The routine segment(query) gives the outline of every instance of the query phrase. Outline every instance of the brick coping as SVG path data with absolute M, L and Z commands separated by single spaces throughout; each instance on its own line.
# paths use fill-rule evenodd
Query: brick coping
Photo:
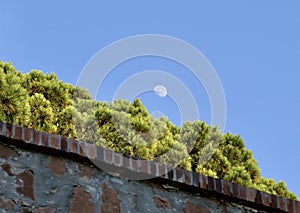
M 258 190 L 240 185 L 220 179 L 207 176 L 178 168 L 172 168 L 166 165 L 155 162 L 128 156 L 104 148 L 63 136 L 48 133 L 7 123 L 0 122 L 0 137 L 8 139 L 5 143 L 20 147 L 29 146 L 31 150 L 39 152 L 47 151 L 53 154 L 64 153 L 68 156 L 73 156 L 96 162 L 96 166 L 101 164 L 100 168 L 108 167 L 118 173 L 131 174 L 133 178 L 137 173 L 146 179 L 153 178 L 153 182 L 157 179 L 162 182 L 172 185 L 176 185 L 185 190 L 199 192 L 204 195 L 231 201 L 238 203 L 245 204 L 250 207 L 256 207 L 266 211 L 287 212 L 300 212 L 300 202 L 298 201 L 287 199 L 283 197 L 269 194 Z M 129 174 L 127 178 L 131 178 Z

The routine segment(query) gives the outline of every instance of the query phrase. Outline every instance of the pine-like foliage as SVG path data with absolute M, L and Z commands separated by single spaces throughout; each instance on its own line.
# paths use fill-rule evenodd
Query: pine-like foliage
M 150 116 L 144 105 L 137 99 L 132 103 L 125 100 L 116 100 L 111 103 L 96 101 L 92 99 L 87 90 L 59 81 L 55 74 L 44 74 L 40 71 L 34 70 L 26 74 L 19 72 L 9 63 L 0 62 L 0 120 L 6 122 L 33 128 L 39 130 L 74 138 L 108 148 L 128 155 L 156 161 L 204 174 L 258 189 L 262 191 L 292 199 L 297 199 L 296 195 L 289 191 L 283 181 L 277 183 L 272 179 L 267 179 L 262 177 L 256 161 L 253 156 L 251 151 L 245 148 L 245 144 L 239 135 L 234 135 L 230 133 L 222 134 L 218 128 L 210 126 L 201 121 L 185 122 L 180 129 L 165 118 L 156 119 Z
M 24 125 L 28 125 L 29 121 L 30 111 L 29 100 L 29 96 L 25 88 L 21 85 L 23 76 L 18 72 L 15 69 L 10 63 L 4 63 L 0 60 L 0 120 L 10 123 Z

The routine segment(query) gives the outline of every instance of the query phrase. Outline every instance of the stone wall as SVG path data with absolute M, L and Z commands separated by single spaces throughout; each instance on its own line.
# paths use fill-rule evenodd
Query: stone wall
M 150 168 L 151 162 L 136 159 L 139 163 L 130 158 L 127 168 L 125 164 L 125 156 L 115 155 L 107 150 L 90 152 L 87 146 L 84 150 L 95 158 L 102 158 L 102 163 L 110 167 L 116 167 L 114 175 L 109 174 L 96 166 L 93 161 L 82 152 L 76 141 L 53 135 L 11 125 L 0 123 L 0 212 L 17 212 L 52 213 L 69 212 L 88 213 L 101 212 L 105 213 L 124 212 L 183 212 L 190 213 L 194 212 L 233 213 L 242 212 L 300 212 L 300 206 L 298 202 L 271 195 L 221 180 L 208 177 L 178 169 L 168 170 L 167 174 L 161 174 L 156 170 Z M 159 174 L 159 176 L 151 179 L 143 180 L 132 180 L 127 178 L 114 176 L 123 168 L 134 170 L 133 175 L 145 172 Z

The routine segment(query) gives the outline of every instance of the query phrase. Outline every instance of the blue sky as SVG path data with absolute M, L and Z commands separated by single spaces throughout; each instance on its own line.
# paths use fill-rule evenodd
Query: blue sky
M 245 142 L 247 148 L 252 150 L 261 170 L 262 176 L 286 181 L 289 189 L 300 197 L 300 176 L 299 167 L 300 159 L 299 126 L 300 114 L 300 62 L 300 2 L 295 0 L 289 1 L 218 1 L 191 1 L 187 3 L 170 1 L 112 1 L 105 3 L 101 1 L 29 1 L 2 1 L 0 17 L 0 60 L 11 61 L 17 69 L 26 72 L 36 68 L 47 72 L 55 72 L 61 80 L 75 84 L 81 71 L 90 58 L 107 45 L 126 37 L 143 34 L 160 34 L 176 37 L 189 43 L 202 52 L 213 66 L 221 81 L 226 98 L 227 110 L 226 131 L 241 135 Z M 210 122 L 210 114 L 209 99 L 202 86 L 181 66 L 165 59 L 152 57 L 143 57 L 128 61 L 115 68 L 107 78 L 99 91 L 98 99 L 110 100 L 120 84 L 130 76 L 144 70 L 156 69 L 171 73 L 181 79 L 191 91 L 199 104 L 200 119 Z M 176 123 L 180 123 L 180 111 L 172 99 L 158 97 L 150 91 L 139 95 L 150 111 L 160 111 Z

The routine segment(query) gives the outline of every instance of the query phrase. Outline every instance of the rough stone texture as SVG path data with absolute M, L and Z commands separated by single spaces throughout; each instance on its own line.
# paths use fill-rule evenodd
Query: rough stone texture
M 105 184 L 107 183 L 103 183 L 102 186 L 102 193 L 101 197 L 103 204 L 101 207 L 101 212 L 104 213 L 117 213 L 121 212 L 120 209 L 120 200 L 119 200 L 117 192 L 111 188 L 110 188 Z
M 9 163 L 7 162 L 6 162 L 2 164 L 2 170 L 6 172 L 9 176 L 13 176 L 14 175 L 12 171 L 11 172 L 11 167 Z
M 0 140 L 0 212 L 10 213 L 17 212 L 50 213 L 85 212 L 97 213 L 132 212 L 148 212 L 152 213 L 159 212 L 193 212 L 234 213 L 263 212 L 263 211 L 235 204 L 232 201 L 216 199 L 210 197 L 206 197 L 196 192 L 169 187 L 159 181 L 132 181 L 112 176 L 106 173 L 95 166 L 88 162 L 75 161 L 61 153 L 59 157 L 40 153 L 19 148 L 1 145 L 1 138 Z
M 83 213 L 81 212 L 90 213 L 94 213 L 96 212 L 94 204 L 91 202 L 90 201 L 90 195 L 86 192 L 80 187 L 75 187 L 73 195 L 72 203 L 71 204 L 70 213 Z
M 211 211 L 205 207 L 200 205 L 194 204 L 189 201 L 188 200 L 185 204 L 184 211 L 184 213 L 201 213 L 199 212 L 204 213 L 211 213 Z
M 0 144 L 0 158 L 7 159 L 14 157 L 18 156 L 17 155 L 17 153 L 7 146 Z
M 15 206 L 14 202 L 10 199 L 5 198 L 4 196 L 0 196 L 0 208 L 6 210 L 14 210 Z
M 153 201 L 154 203 L 158 208 L 171 209 L 171 207 L 168 201 L 166 201 L 168 200 L 159 196 L 155 195 L 153 198 Z
M 46 208 L 41 207 L 41 208 L 36 209 L 32 212 L 35 213 L 55 213 L 56 212 L 55 209 L 44 207 Z
M 94 173 L 94 171 L 95 169 L 86 165 L 78 164 L 79 169 L 81 174 L 84 178 L 90 179 Z

